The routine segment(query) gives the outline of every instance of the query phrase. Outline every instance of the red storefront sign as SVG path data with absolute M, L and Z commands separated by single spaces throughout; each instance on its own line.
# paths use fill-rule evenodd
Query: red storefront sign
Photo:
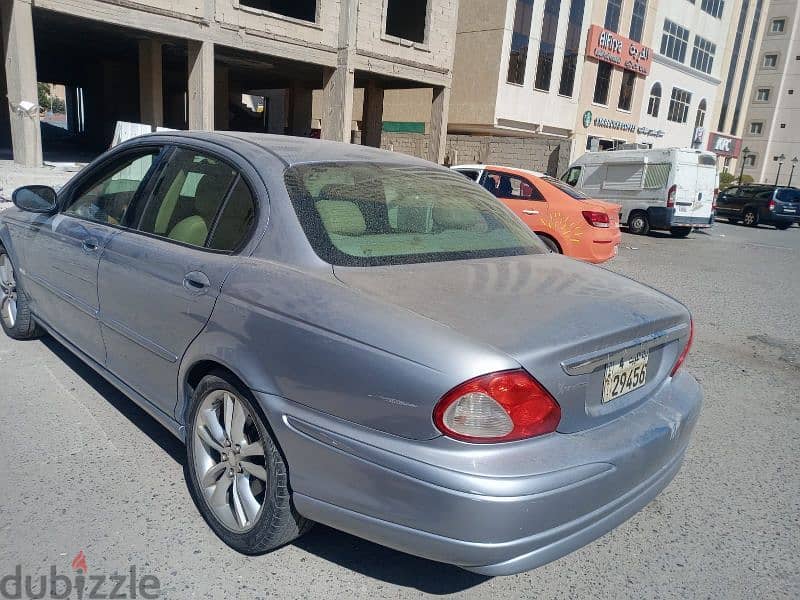
M 735 137 L 722 134 L 715 132 L 710 133 L 707 149 L 718 155 L 728 157 L 738 158 L 741 150 L 742 143 L 742 139 Z
M 648 47 L 606 29 L 598 25 L 593 25 L 589 28 L 586 55 L 644 76 L 649 74 L 652 64 L 652 50 Z

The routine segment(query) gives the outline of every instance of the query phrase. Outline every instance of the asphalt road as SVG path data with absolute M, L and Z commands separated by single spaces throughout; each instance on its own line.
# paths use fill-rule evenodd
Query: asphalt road
M 60 573 L 72 573 L 69 562 L 82 549 L 90 574 L 128 573 L 134 563 L 138 573 L 158 576 L 163 598 L 254 598 L 271 597 L 406 598 L 429 594 L 476 598 L 800 598 L 800 304 L 800 230 L 747 229 L 721 223 L 708 233 L 695 233 L 683 241 L 662 235 L 643 238 L 625 234 L 620 256 L 608 267 L 673 294 L 693 309 L 697 340 L 687 365 L 705 388 L 706 405 L 683 468 L 673 483 L 640 514 L 591 545 L 538 570 L 513 577 L 489 579 L 390 550 L 321 526 L 294 544 L 266 556 L 249 558 L 234 553 L 215 538 L 193 506 L 183 480 L 184 450 L 152 420 L 51 339 L 17 344 L 0 335 L 0 578 L 21 565 L 22 573 L 45 574 L 53 564 Z

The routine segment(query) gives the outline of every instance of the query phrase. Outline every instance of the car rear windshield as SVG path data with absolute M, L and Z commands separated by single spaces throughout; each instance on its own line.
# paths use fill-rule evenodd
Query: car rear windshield
M 314 250 L 324 260 L 337 266 L 374 266 L 482 258 L 541 253 L 546 252 L 529 229 L 485 190 L 460 174 L 439 169 L 411 166 L 399 166 L 370 163 L 316 163 L 288 168 L 285 177 L 287 188 L 300 222 Z
M 573 198 L 580 200 L 585 200 L 590 199 L 590 197 L 568 184 L 560 180 L 550 176 L 543 176 L 541 179 Z

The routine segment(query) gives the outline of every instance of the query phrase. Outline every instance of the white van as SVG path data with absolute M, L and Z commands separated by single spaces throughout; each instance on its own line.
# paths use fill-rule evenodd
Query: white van
M 593 198 L 617 203 L 622 206 L 621 223 L 627 223 L 630 233 L 647 234 L 651 229 L 668 230 L 675 236 L 686 237 L 694 227 L 710 227 L 713 223 L 714 204 L 718 188 L 718 177 L 715 153 L 689 149 L 670 148 L 666 149 L 646 149 L 588 152 L 575 161 L 561 179 Z

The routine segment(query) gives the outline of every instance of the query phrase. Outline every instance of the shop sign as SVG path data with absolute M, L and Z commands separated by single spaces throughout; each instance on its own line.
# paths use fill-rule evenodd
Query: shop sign
M 664 131 L 638 125 L 634 123 L 602 117 L 597 117 L 592 119 L 592 111 L 586 111 L 583 116 L 583 121 L 584 127 L 589 127 L 592 123 L 597 127 L 632 133 L 636 133 L 645 136 L 660 138 L 666 136 Z
M 650 48 L 597 25 L 592 25 L 589 30 L 586 55 L 644 76 L 649 74 L 652 64 L 652 52 Z
M 732 136 L 725 135 L 717 132 L 710 133 L 707 149 L 720 156 L 738 158 L 741 150 L 742 143 L 742 139 Z

